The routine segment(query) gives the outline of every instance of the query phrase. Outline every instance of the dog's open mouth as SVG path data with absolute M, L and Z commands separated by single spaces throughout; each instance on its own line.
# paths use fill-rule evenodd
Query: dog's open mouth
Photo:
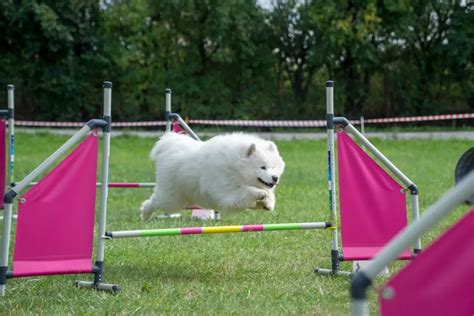
M 258 178 L 258 181 L 267 186 L 270 188 L 271 188 L 277 184 L 277 183 L 274 182 L 270 183 L 266 182 L 260 178 Z

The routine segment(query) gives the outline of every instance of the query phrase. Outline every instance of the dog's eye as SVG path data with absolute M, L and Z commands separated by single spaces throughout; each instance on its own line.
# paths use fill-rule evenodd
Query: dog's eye
M 265 166 L 261 166 L 260 169 L 265 170 L 266 170 L 266 167 Z

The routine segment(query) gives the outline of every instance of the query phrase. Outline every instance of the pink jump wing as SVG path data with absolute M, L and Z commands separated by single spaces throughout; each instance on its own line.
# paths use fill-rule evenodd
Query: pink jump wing
M 94 132 L 90 134 L 84 141 L 37 184 L 24 194 L 19 203 L 18 218 L 13 265 L 13 277 L 55 274 L 85 273 L 92 271 L 92 258 L 94 227 L 94 218 L 96 198 L 96 184 L 98 145 L 98 139 Z
M 406 198 L 401 186 L 348 136 L 343 130 L 337 137 L 339 189 L 341 224 L 342 252 L 345 260 L 367 260 L 373 258 L 378 252 L 385 245 L 403 228 L 407 225 L 406 204 Z M 402 255 L 402 259 L 410 259 L 410 251 L 406 250 Z
M 380 294 L 380 306 L 382 315 L 464 315 L 469 316 L 474 315 L 474 208 L 472 210 L 421 253 L 411 263 L 406 266 L 385 285 Z

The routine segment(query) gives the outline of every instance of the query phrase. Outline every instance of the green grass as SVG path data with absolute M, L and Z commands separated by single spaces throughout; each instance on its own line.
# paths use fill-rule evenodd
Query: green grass
M 319 276 L 312 273 L 315 267 L 330 267 L 330 235 L 328 231 L 293 231 L 280 232 L 212 235 L 176 236 L 155 238 L 107 240 L 106 249 L 105 275 L 106 281 L 119 284 L 123 291 L 117 295 L 74 288 L 72 285 L 75 279 L 90 280 L 90 275 L 41 277 L 8 280 L 7 296 L 0 298 L 0 313 L 19 314 L 176 314 L 291 314 L 332 315 L 349 314 L 349 280 L 342 277 Z M 277 189 L 277 207 L 274 213 L 249 211 L 222 217 L 219 225 L 258 223 L 296 222 L 329 220 L 327 197 L 326 145 L 324 141 L 295 141 L 277 143 L 287 166 L 281 185 Z M 433 140 L 387 141 L 374 140 L 374 144 L 419 185 L 420 193 L 420 206 L 423 210 L 436 200 L 442 193 L 453 185 L 453 171 L 458 158 L 473 143 L 469 141 L 437 141 Z M 180 220 L 154 220 L 144 223 L 139 219 L 138 206 L 150 194 L 150 189 L 112 189 L 109 194 L 108 215 L 108 230 L 139 229 L 190 226 L 201 226 L 201 222 L 191 221 L 189 212 Z M 153 163 L 146 158 L 155 140 L 127 137 L 119 137 L 112 139 L 110 181 L 153 182 Z M 15 179 L 20 179 L 64 142 L 66 138 L 57 136 L 17 134 Z M 458 218 L 468 207 L 462 206 L 422 239 L 425 245 Z M 372 313 L 377 309 L 375 290 L 370 295 Z M 343 268 L 350 269 L 350 263 L 342 263 Z M 398 269 L 404 263 L 396 263 L 394 269 Z

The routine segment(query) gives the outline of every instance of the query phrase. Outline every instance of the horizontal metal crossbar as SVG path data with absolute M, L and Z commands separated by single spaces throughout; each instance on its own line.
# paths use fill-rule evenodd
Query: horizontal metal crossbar
M 222 226 L 194 227 L 157 229 L 141 230 L 119 231 L 106 232 L 105 237 L 112 238 L 150 237 L 159 236 L 187 235 L 198 234 L 234 233 L 250 232 L 273 231 L 298 230 L 317 229 L 322 229 L 331 227 L 331 222 L 309 222 L 307 223 L 291 223 L 269 224 Z

